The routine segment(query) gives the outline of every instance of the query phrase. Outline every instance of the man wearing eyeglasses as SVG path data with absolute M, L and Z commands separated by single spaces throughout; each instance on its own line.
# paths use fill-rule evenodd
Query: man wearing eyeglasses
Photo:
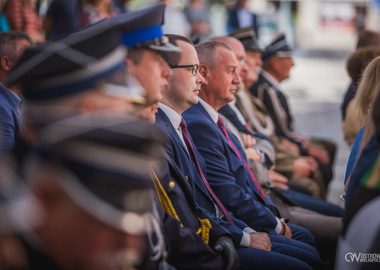
M 261 232 L 257 233 L 242 221 L 234 218 L 232 214 L 226 210 L 225 206 L 221 203 L 206 180 L 207 175 L 205 163 L 196 148 L 187 130 L 186 123 L 181 116 L 183 112 L 193 105 L 198 103 L 198 95 L 204 79 L 198 72 L 198 58 L 195 49 L 188 39 L 175 35 L 168 35 L 170 42 L 181 48 L 181 54 L 164 57 L 173 70 L 173 74 L 169 81 L 168 87 L 164 89 L 162 101 L 159 105 L 157 117 L 157 126 L 161 127 L 168 139 L 163 146 L 170 159 L 184 176 L 183 178 L 160 179 L 162 186 L 167 188 L 167 193 L 175 211 L 184 226 L 191 226 L 190 220 L 194 213 L 187 211 L 188 207 L 182 197 L 182 192 L 189 197 L 194 198 L 195 202 L 196 216 L 203 210 L 208 212 L 207 217 L 212 225 L 210 232 L 210 244 L 217 250 L 211 239 L 216 238 L 224 243 L 225 240 L 235 247 L 243 268 L 274 269 L 290 267 L 294 269 L 307 269 L 308 265 L 295 258 L 284 255 L 285 248 L 279 244 L 275 243 L 273 249 L 267 233 Z M 223 237 L 223 229 L 229 233 Z M 234 241 L 227 241 L 228 237 Z
M 202 246 L 198 242 L 186 243 L 194 249 L 201 250 L 209 246 L 208 252 L 203 252 L 202 263 L 199 259 L 189 260 L 193 254 L 186 249 L 182 255 L 187 257 L 186 262 L 188 269 L 215 267 L 215 263 L 211 264 L 215 253 L 219 258 L 223 257 L 226 264 L 224 269 L 238 269 L 238 260 L 236 254 L 234 242 L 241 239 L 233 239 L 225 228 L 217 223 L 223 220 L 213 220 L 206 211 L 195 204 L 193 198 L 194 180 L 196 169 L 189 159 L 189 153 L 186 144 L 186 139 L 183 135 L 181 114 L 192 105 L 198 103 L 198 95 L 204 78 L 198 73 L 199 63 L 195 49 L 187 38 L 176 35 L 167 35 L 171 43 L 179 47 L 183 53 L 165 54 L 164 58 L 172 69 L 172 75 L 167 86 L 162 93 L 162 100 L 159 106 L 156 125 L 160 127 L 165 134 L 168 140 L 163 142 L 167 157 L 166 162 L 170 168 L 170 174 L 159 175 L 154 180 L 161 204 L 165 211 L 178 219 L 182 226 L 193 231 L 194 236 L 198 231 L 204 242 Z M 168 261 L 175 266 L 183 269 L 183 262 L 178 262 L 178 258 L 173 258 L 174 253 L 169 253 Z M 210 226 L 202 226 L 206 221 L 210 222 Z M 214 206 L 211 201 L 211 211 L 215 212 Z M 163 187 L 159 192 L 158 186 Z M 166 197 L 167 203 L 163 203 Z M 162 196 L 163 192 L 167 196 Z

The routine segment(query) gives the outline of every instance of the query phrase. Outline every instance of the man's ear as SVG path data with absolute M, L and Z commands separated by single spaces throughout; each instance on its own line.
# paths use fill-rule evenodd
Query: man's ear
M 210 74 L 210 70 L 209 69 L 206 65 L 202 64 L 199 67 L 199 72 L 204 79 L 204 80 L 203 84 L 207 85 L 208 83 L 208 78 Z
M 270 65 L 273 71 L 277 71 L 277 70 L 279 67 L 279 63 L 280 61 L 278 57 L 276 56 L 274 56 L 269 59 L 270 63 Z
M 2 56 L 0 59 L 0 64 L 2 69 L 5 71 L 9 72 L 12 66 L 11 67 L 11 62 L 12 62 L 10 58 L 7 56 Z

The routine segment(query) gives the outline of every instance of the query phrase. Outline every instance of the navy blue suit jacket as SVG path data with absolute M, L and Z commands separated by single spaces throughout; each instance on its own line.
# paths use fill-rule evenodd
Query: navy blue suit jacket
M 0 82 L 0 143 L 1 141 L 0 149 L 0 153 L 4 153 L 5 151 L 9 150 L 14 146 L 16 138 L 19 137 L 22 130 L 22 124 L 21 115 L 18 107 L 20 104 L 20 100 L 8 89 Z
M 216 217 L 214 204 L 208 191 L 202 180 L 198 171 L 191 159 L 186 149 L 175 130 L 169 119 L 163 111 L 159 108 L 156 118 L 156 125 L 160 127 L 165 134 L 168 140 L 166 142 L 163 146 L 171 162 L 176 164 L 181 174 L 185 175 L 184 179 L 191 190 L 186 190 L 187 194 L 192 197 L 198 207 L 202 208 L 208 212 L 210 220 L 222 226 L 230 232 L 234 239 L 236 245 L 239 246 L 243 234 L 241 230 L 248 226 L 242 221 L 235 219 L 233 224 Z M 203 172 L 206 177 L 206 165 L 203 159 L 193 143 L 196 155 Z M 218 225 L 213 225 L 213 230 L 219 233 Z
M 235 111 L 227 104 L 218 110 L 218 112 L 222 114 L 224 116 L 242 133 L 244 133 L 252 136 L 257 138 L 264 139 L 268 141 L 272 144 L 273 144 L 273 141 L 271 139 L 264 135 L 258 132 L 253 133 L 249 131 L 239 119 Z
M 242 161 L 241 161 L 216 124 L 211 118 L 208 113 L 199 102 L 186 111 L 183 115 L 188 125 L 189 131 L 198 150 L 206 162 L 207 168 L 207 178 L 214 191 L 228 210 L 234 213 L 235 217 L 245 222 L 252 228 L 258 231 L 264 231 L 271 232 L 276 228 L 277 222 L 276 218 L 266 205 L 273 205 L 271 201 L 267 198 L 264 202 L 259 191 L 258 191 Z M 228 135 L 240 153 L 246 159 L 245 153 L 240 147 L 239 143 L 234 138 L 232 134 Z

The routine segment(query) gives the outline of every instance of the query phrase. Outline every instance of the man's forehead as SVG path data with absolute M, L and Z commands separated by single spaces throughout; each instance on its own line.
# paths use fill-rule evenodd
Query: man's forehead
M 178 40 L 177 42 L 177 46 L 181 48 L 180 59 L 181 60 L 185 59 L 189 59 L 197 62 L 198 64 L 198 56 L 196 51 L 193 45 L 189 43 L 184 41 Z
M 260 56 L 261 58 L 262 53 L 259 51 L 247 51 L 246 53 L 247 57 L 258 57 Z
M 218 58 L 219 62 L 225 62 L 225 65 L 237 65 L 238 59 L 236 58 L 238 58 L 236 54 L 234 54 L 234 52 L 226 48 L 222 47 L 220 47 L 221 49 L 218 54 L 219 57 Z

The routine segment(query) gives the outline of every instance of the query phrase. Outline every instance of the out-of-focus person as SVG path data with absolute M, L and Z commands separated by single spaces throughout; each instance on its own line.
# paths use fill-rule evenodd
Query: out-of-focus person
M 16 30 L 27 33 L 29 35 L 34 39 L 39 42 L 44 40 L 42 33 L 42 20 L 37 11 L 35 5 L 35 0 L 7 0 L 3 7 L 4 12 L 7 18 L 11 30 Z
M 347 143 L 352 146 L 359 131 L 364 125 L 367 119 L 364 114 L 367 116 L 370 103 L 366 102 L 365 107 L 361 106 L 364 100 L 362 99 L 372 98 L 377 88 L 378 79 L 374 77 L 371 79 L 361 80 L 364 70 L 374 58 L 380 55 L 380 48 L 377 46 L 366 46 L 358 49 L 353 53 L 351 55 L 347 62 L 346 69 L 352 80 L 352 84 L 355 86 L 356 92 L 352 100 L 348 104 L 346 111 L 345 118 L 342 125 L 342 129 L 344 134 L 344 138 Z M 361 91 L 359 87 L 365 88 L 365 90 Z M 376 73 L 371 75 L 376 77 Z M 359 96 L 358 92 L 363 92 Z
M 149 111 L 154 113 L 156 109 L 144 109 L 155 104 L 162 99 L 161 91 L 168 85 L 168 80 L 172 74 L 172 71 L 164 59 L 162 55 L 180 51 L 179 48 L 169 43 L 168 39 L 163 33 L 163 28 L 165 9 L 165 5 L 160 3 L 147 8 L 112 18 L 120 32 L 120 38 L 124 46 L 128 47 L 128 53 L 126 60 L 129 74 L 134 77 L 145 91 L 143 95 L 145 102 L 142 106 L 144 116 Z M 154 114 L 147 117 L 154 118 Z
M 107 18 L 115 16 L 120 15 L 120 12 L 114 8 L 112 0 L 81 0 L 80 15 L 80 26 L 85 27 L 91 25 Z
M 369 46 L 379 46 L 380 44 L 380 33 L 378 32 L 367 30 L 363 30 L 360 34 L 358 38 L 356 49 L 357 49 Z M 354 84 L 354 82 L 351 82 L 345 94 L 343 99 L 341 108 L 342 114 L 342 120 L 344 121 L 345 119 L 347 108 L 349 104 L 355 95 L 357 90 L 357 85 Z
M 74 32 L 79 30 L 79 9 L 78 11 L 79 4 L 78 0 L 53 0 L 50 4 L 47 11 L 43 21 L 43 25 L 45 36 L 47 40 L 57 40 L 62 38 Z
M 227 28 L 227 32 L 230 33 L 238 29 L 247 27 L 251 27 L 255 33 L 258 38 L 259 36 L 259 27 L 258 22 L 257 15 L 248 10 L 247 5 L 249 1 L 247 0 L 237 0 L 232 8 L 228 11 Z
M 207 39 L 211 32 L 210 19 L 209 20 L 210 14 L 210 7 L 208 1 L 202 0 L 191 0 L 187 5 L 184 10 L 186 16 L 190 24 L 191 29 L 191 33 L 190 35 L 192 40 L 199 42 L 203 41 Z
M 191 28 L 189 23 L 185 15 L 183 6 L 179 2 L 178 0 L 160 0 L 159 2 L 166 4 L 165 14 L 165 18 L 163 26 L 163 30 L 165 34 L 174 34 L 181 35 L 186 37 L 190 37 Z
M 19 180 L 13 173 L 3 173 L 11 168 L 2 168 L 1 195 L 2 216 L 0 227 L 0 266 L 1 270 L 20 269 L 104 270 L 121 269 L 133 269 L 144 262 L 148 250 L 147 235 L 158 224 L 152 214 L 153 204 L 149 166 L 158 161 L 159 155 L 154 133 L 150 128 L 139 122 L 124 118 L 111 118 L 91 115 L 84 117 L 74 117 L 45 126 L 40 132 L 39 141 L 28 154 L 21 166 L 23 180 Z
M 21 135 L 23 124 L 21 114 L 21 105 L 22 99 L 17 87 L 9 88 L 5 86 L 5 82 L 8 75 L 23 53 L 27 48 L 34 45 L 34 41 L 30 36 L 25 33 L 17 31 L 0 32 L 0 110 L 0 151 L 1 155 L 10 150 L 14 146 L 17 139 Z
M 315 158 L 318 162 L 318 166 L 323 173 L 323 177 L 322 181 L 318 181 L 319 190 L 313 189 L 312 191 L 314 196 L 324 198 L 326 194 L 325 192 L 327 185 L 332 177 L 332 166 L 335 155 L 336 148 L 335 144 L 327 140 L 318 138 L 311 138 L 299 134 L 296 130 L 292 114 L 285 95 L 281 90 L 280 83 L 290 77 L 290 71 L 294 64 L 292 56 L 292 50 L 287 42 L 284 34 L 280 34 L 266 47 L 262 56 L 263 62 L 263 67 L 259 76 L 259 80 L 248 90 L 263 102 L 275 126 L 275 133 L 280 138 L 284 138 L 298 146 L 298 153 Z M 307 187 L 308 183 L 302 180 L 298 183 Z

